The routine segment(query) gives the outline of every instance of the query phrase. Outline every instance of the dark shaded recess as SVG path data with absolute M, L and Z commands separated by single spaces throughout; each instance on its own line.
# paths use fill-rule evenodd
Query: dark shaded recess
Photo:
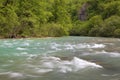
M 83 21 L 87 20 L 87 13 L 88 3 L 84 3 L 81 8 L 79 12 L 79 20 Z

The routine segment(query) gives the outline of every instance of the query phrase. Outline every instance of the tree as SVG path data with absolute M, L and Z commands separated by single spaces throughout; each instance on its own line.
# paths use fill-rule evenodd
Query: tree
M 114 36 L 120 38 L 120 27 L 118 30 L 117 28 L 114 32 Z
M 0 30 L 1 34 L 0 32 L 1 36 L 6 37 L 8 38 L 9 36 L 9 38 L 17 36 L 16 35 L 16 26 L 17 28 L 19 24 L 18 19 L 18 17 L 15 12 L 15 7 L 13 7 L 10 1 L 8 3 L 4 4 L 1 6 L 0 15 L 1 19 L 0 23 L 0 27 L 1 29 Z M 5 3 L 4 1 L 3 3 Z
M 99 31 L 103 26 L 103 20 L 101 15 L 95 15 L 97 16 L 92 16 L 94 17 L 90 18 L 89 23 L 89 26 L 92 28 L 89 30 L 89 34 L 87 35 L 92 36 L 99 36 Z
M 114 32 L 115 30 L 120 28 L 120 22 L 119 24 L 120 18 L 119 16 L 112 16 L 110 17 L 104 21 L 104 25 L 100 30 L 100 34 L 101 36 L 110 37 L 114 36 Z

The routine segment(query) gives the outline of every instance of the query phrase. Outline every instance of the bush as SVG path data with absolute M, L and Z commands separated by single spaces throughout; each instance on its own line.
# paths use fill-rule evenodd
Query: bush
M 89 34 L 87 35 L 92 36 L 99 36 L 99 32 L 100 28 L 103 26 L 103 20 L 101 16 L 102 15 L 95 15 L 97 16 L 92 16 L 94 17 L 90 18 L 89 22 L 89 26 L 92 28 L 89 30 Z
M 115 36 L 114 35 L 114 31 L 119 28 L 120 28 L 120 24 L 119 20 L 120 22 L 120 17 L 118 16 L 112 16 L 108 18 L 104 21 L 104 24 L 102 28 L 100 28 L 100 36 L 109 37 Z
M 50 23 L 52 24 L 45 24 L 40 28 L 40 32 L 41 36 L 46 36 L 47 37 L 48 36 L 53 37 L 57 37 L 67 35 L 67 33 L 62 25 L 54 23 Z
M 113 15 L 119 14 L 120 13 L 119 9 L 119 5 L 120 5 L 119 1 L 109 1 L 108 3 L 101 5 L 103 6 L 103 10 L 102 15 L 104 19 L 107 18 L 108 18 Z
M 81 36 L 87 36 L 90 28 L 89 25 L 88 21 L 84 22 L 78 21 L 74 23 L 73 27 L 70 31 L 70 35 Z
M 119 37 L 120 39 L 120 29 L 116 29 L 114 32 L 114 36 L 117 37 Z
M 99 32 L 100 28 L 99 27 L 95 27 L 90 30 L 88 35 L 91 36 L 99 36 Z

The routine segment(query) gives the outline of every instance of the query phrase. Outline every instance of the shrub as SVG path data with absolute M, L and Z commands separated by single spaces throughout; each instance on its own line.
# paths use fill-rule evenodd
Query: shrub
M 87 35 L 92 36 L 99 36 L 99 30 L 103 25 L 103 20 L 101 16 L 102 15 L 95 15 L 97 16 L 92 16 L 94 17 L 90 18 L 89 22 L 89 26 L 92 28 L 89 30 L 89 34 Z
M 46 36 L 57 37 L 67 35 L 67 33 L 62 25 L 54 23 L 49 23 L 51 24 L 45 24 L 40 28 L 40 32 L 41 36 Z
M 120 22 L 120 17 L 118 16 L 112 16 L 108 18 L 104 21 L 104 24 L 102 28 L 100 28 L 100 36 L 109 37 L 115 36 L 114 35 L 114 31 L 119 28 L 120 28 L 120 24 L 119 20 Z
M 120 39 L 120 29 L 116 29 L 114 32 L 114 36 L 117 37 L 119 37 Z
M 87 36 L 90 28 L 89 26 L 89 22 L 88 21 L 84 22 L 78 21 L 74 23 L 73 27 L 70 32 L 70 35 L 81 36 Z

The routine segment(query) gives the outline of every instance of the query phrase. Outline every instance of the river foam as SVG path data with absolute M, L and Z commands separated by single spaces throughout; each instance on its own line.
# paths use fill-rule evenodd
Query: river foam
M 61 44 L 55 43 L 51 43 L 50 45 L 51 49 L 58 50 L 68 50 L 81 49 L 88 48 L 86 49 L 91 49 L 91 48 L 93 49 L 96 48 L 94 49 L 99 48 L 103 48 L 107 45 L 103 44 L 91 43 L 81 43 L 77 44 L 67 43 Z
M 42 60 L 41 64 L 42 62 L 41 66 L 47 69 L 53 69 L 57 70 L 59 72 L 65 73 L 70 72 L 74 72 L 84 69 L 99 68 L 103 68 L 103 67 L 95 63 L 84 60 L 79 58 L 75 57 L 71 60 L 61 60 L 61 59 L 57 57 L 53 57 L 49 56 L 50 57 L 43 57 Z M 51 71 L 53 70 L 49 70 Z
M 81 44 L 79 44 L 74 47 L 79 48 L 104 48 L 106 46 L 103 44 L 99 44 L 93 43 L 91 44 L 85 43 Z

